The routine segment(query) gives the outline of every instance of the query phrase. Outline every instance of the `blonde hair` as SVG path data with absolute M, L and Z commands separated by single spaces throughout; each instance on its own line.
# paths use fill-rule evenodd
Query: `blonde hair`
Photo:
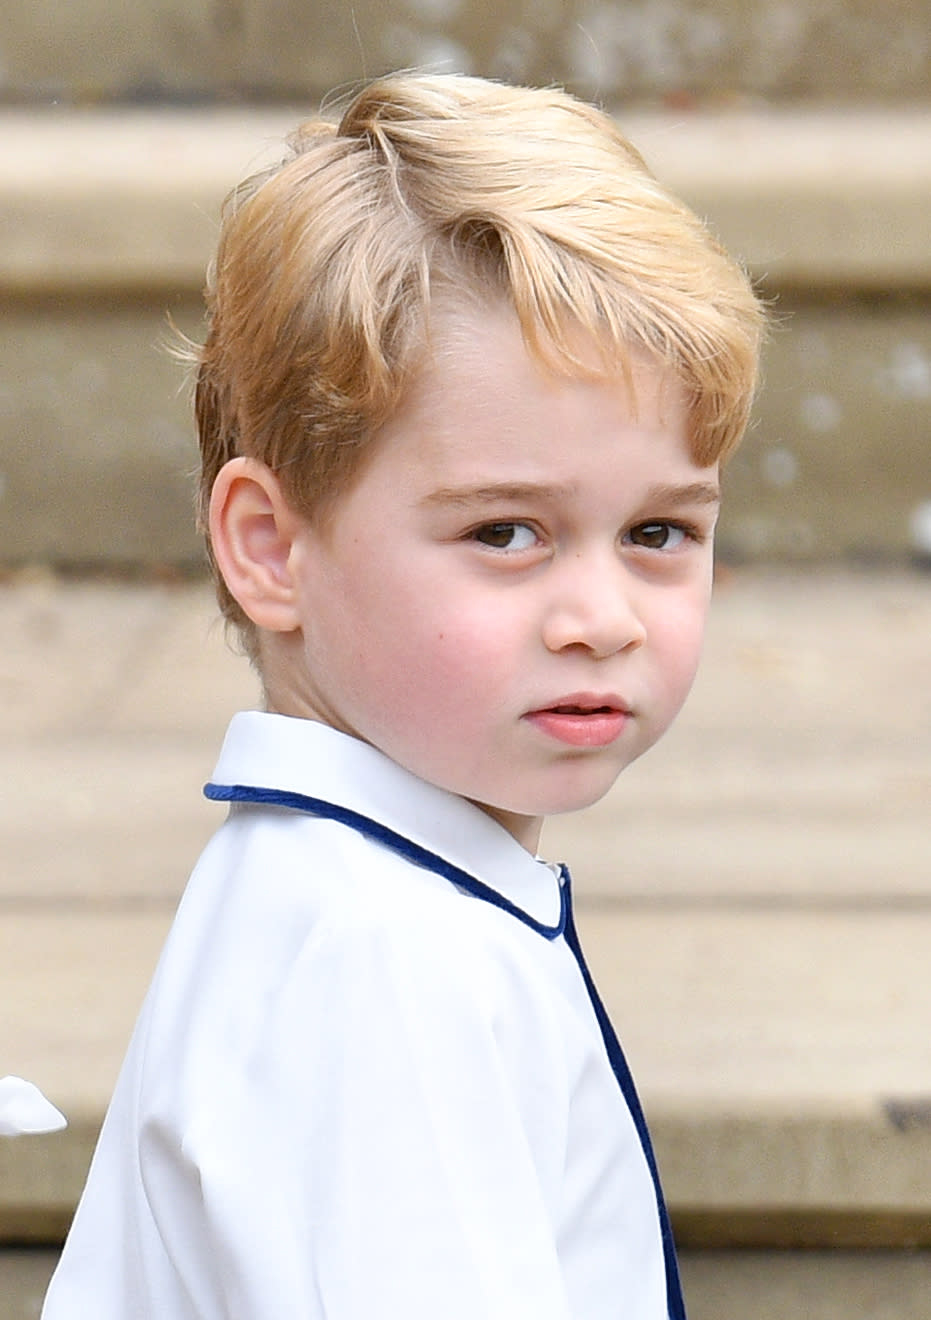
M 196 413 L 202 455 L 201 525 L 219 468 L 236 454 L 257 457 L 277 473 L 291 506 L 307 515 L 328 508 L 359 471 L 379 427 L 391 413 L 426 350 L 431 296 L 438 288 L 496 294 L 513 304 L 530 351 L 554 370 L 590 375 L 573 351 L 580 326 L 602 347 L 606 371 L 627 370 L 631 350 L 645 350 L 673 368 L 688 395 L 692 457 L 702 466 L 727 457 L 744 432 L 755 387 L 762 317 L 748 280 L 694 214 L 662 188 L 608 116 L 560 91 L 527 89 L 461 76 L 395 75 L 373 82 L 353 98 L 338 119 L 321 116 L 302 125 L 289 137 L 284 161 L 241 184 L 226 202 L 218 250 L 208 282 L 209 335 L 197 355 Z M 218 577 L 219 602 L 254 656 L 252 626 Z

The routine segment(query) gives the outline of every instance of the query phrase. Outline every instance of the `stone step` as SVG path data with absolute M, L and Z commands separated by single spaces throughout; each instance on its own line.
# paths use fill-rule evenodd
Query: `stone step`
M 922 1320 L 927 1320 L 931 1280 L 931 1252 L 878 1252 L 697 1252 L 686 1250 L 679 1253 L 683 1284 L 690 1320 Z M 0 1249 L 0 1295 L 4 1302 L 4 1320 L 38 1320 L 42 1298 L 57 1257 L 55 1250 Z
M 931 1194 L 926 1176 L 931 1150 L 930 1061 L 927 1028 L 931 997 L 923 969 L 931 930 L 931 903 L 887 913 L 875 909 L 787 912 L 774 902 L 751 911 L 629 906 L 620 898 L 608 908 L 580 903 L 579 926 L 591 965 L 640 1083 L 679 1240 L 690 1247 L 931 1247 Z M 67 1132 L 0 1143 L 0 1240 L 48 1242 L 63 1236 L 76 1202 L 123 1052 L 172 915 L 170 903 L 140 907 L 118 894 L 98 903 L 4 906 L 0 977 L 5 1013 L 13 1016 L 4 1048 L 19 1073 L 35 1080 L 70 1120 Z
M 778 6 L 750 5 L 737 0 L 685 0 L 677 5 L 556 1 L 505 7 L 477 0 L 464 5 L 452 0 L 355 0 L 352 5 L 308 5 L 300 0 L 161 0 L 115 9 L 104 0 L 36 0 L 32 5 L 8 6 L 3 25 L 3 91 L 6 97 L 248 99 L 321 94 L 389 68 L 434 67 L 547 84 L 567 82 L 583 94 L 611 101 L 621 97 L 751 97 L 899 101 L 926 97 L 931 89 L 927 51 L 927 10 L 920 0 L 891 0 L 881 7 L 868 0 L 791 0 Z
M 665 110 L 621 109 L 614 116 L 660 178 L 710 220 L 727 245 L 773 290 L 894 293 L 931 290 L 931 255 L 927 241 L 926 209 L 931 191 L 931 107 L 816 109 L 735 106 L 728 109 Z M 25 296 L 199 291 L 215 235 L 220 202 L 244 175 L 278 158 L 281 138 L 314 108 L 305 101 L 282 107 L 191 110 L 4 108 L 0 114 L 0 289 Z

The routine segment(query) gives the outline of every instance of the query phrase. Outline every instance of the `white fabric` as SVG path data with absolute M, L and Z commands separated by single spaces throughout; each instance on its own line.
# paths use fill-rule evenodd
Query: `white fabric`
M 68 1244 L 48 1296 L 42 1320 L 570 1320 L 666 1320 L 665 1279 L 654 1190 L 636 1133 L 614 1076 L 575 959 L 562 937 L 549 940 L 515 918 L 338 824 L 284 808 L 237 805 L 207 848 L 191 878 L 134 1034 Z M 214 779 L 317 796 L 368 815 L 488 883 L 541 923 L 559 922 L 559 879 L 479 809 L 409 775 L 372 748 L 315 723 L 248 712 L 233 719 Z
M 67 1126 L 65 1118 L 45 1097 L 35 1085 L 17 1076 L 0 1077 L 0 1136 L 12 1136 L 55 1132 Z

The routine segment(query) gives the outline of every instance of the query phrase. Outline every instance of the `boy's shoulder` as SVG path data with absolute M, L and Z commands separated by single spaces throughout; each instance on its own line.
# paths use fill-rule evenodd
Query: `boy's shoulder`
M 479 865 L 468 871 L 460 864 L 470 859 L 467 841 L 460 841 L 460 849 L 437 852 L 386 827 L 370 833 L 343 816 L 303 811 L 298 806 L 238 804 L 205 849 L 192 874 L 178 918 L 190 912 L 213 944 L 224 927 L 230 947 L 254 946 L 277 965 L 318 963 L 331 958 L 363 970 L 403 971 L 404 977 L 475 985 L 476 978 L 505 961 L 536 962 L 550 944 L 559 919 L 559 878 L 540 863 L 537 894 L 521 895 L 518 886 L 496 888 Z M 552 932 L 532 916 L 533 912 L 555 920 Z M 518 897 L 530 911 L 516 905 Z
M 210 787 L 210 796 L 231 802 L 230 814 L 203 852 L 186 890 L 165 955 L 173 964 L 172 979 L 236 981 L 244 996 L 261 993 L 263 983 L 341 975 L 353 967 L 358 991 L 379 977 L 396 987 L 445 988 L 452 995 L 472 993 L 483 983 L 502 991 L 502 978 L 526 986 L 550 974 L 554 940 L 561 927 L 563 899 L 559 874 L 524 851 L 501 827 L 473 805 L 416 778 L 365 744 L 313 722 L 251 712 L 234 717 Z

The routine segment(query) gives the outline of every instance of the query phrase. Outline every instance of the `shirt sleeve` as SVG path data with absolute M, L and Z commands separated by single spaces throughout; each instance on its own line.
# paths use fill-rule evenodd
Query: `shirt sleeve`
M 310 936 L 268 1003 L 263 1029 L 241 1063 L 242 1081 L 217 1097 L 213 1115 L 193 1125 L 183 1142 L 202 1203 L 207 1247 L 224 1300 L 220 1314 L 242 1320 L 284 1315 L 321 1320 L 570 1320 L 557 1251 L 558 1186 L 565 1159 L 568 1095 L 564 1047 L 521 972 L 502 955 L 501 923 L 514 920 L 471 900 L 450 896 L 445 905 L 463 918 L 439 932 L 434 923 L 392 918 L 327 922 Z

